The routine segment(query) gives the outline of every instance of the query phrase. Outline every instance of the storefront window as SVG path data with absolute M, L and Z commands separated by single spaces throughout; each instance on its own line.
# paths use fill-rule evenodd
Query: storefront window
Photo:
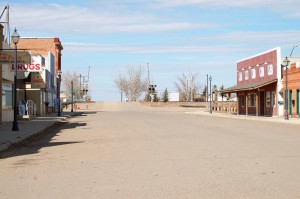
M 276 93 L 274 92 L 272 92 L 272 102 L 271 103 L 273 108 L 276 104 Z
M 248 103 L 250 107 L 255 107 L 256 105 L 256 95 L 254 94 L 250 94 L 248 99 Z
M 12 84 L 10 83 L 2 83 L 2 108 L 5 109 L 11 109 L 12 107 Z
M 248 80 L 249 76 L 249 74 L 248 70 L 246 71 L 245 72 L 245 80 Z
M 271 100 L 270 91 L 267 91 L 266 94 L 266 107 L 270 107 L 271 103 Z

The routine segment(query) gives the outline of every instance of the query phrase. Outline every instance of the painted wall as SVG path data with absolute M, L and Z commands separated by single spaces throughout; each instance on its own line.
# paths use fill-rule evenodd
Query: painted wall
M 244 59 L 237 62 L 237 85 L 243 85 L 251 83 L 255 83 L 262 82 L 275 79 L 278 77 L 278 73 L 280 73 L 280 69 L 278 72 L 278 63 L 280 67 L 280 62 L 278 62 L 278 59 L 281 60 L 279 52 L 280 52 L 280 48 L 277 48 L 270 50 L 251 57 L 249 58 Z

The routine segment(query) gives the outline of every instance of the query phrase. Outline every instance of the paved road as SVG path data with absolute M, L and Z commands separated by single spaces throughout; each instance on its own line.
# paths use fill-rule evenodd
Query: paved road
M 106 198 L 151 199 L 164 198 L 168 199 L 185 198 L 230 198 L 262 198 L 267 199 L 300 198 L 300 130 L 298 125 L 289 125 L 266 122 L 242 120 L 237 119 L 186 114 L 180 109 L 145 108 L 140 105 L 128 103 L 97 103 L 97 108 L 74 118 L 62 125 L 58 125 L 56 130 L 47 132 L 47 136 L 33 140 L 30 146 L 20 148 L 5 154 L 5 158 L 0 160 L 0 198 Z

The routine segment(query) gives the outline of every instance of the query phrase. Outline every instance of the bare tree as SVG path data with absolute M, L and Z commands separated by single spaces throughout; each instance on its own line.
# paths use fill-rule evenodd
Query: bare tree
M 127 71 L 128 72 L 123 74 L 119 73 L 115 79 L 115 82 L 120 91 L 123 92 L 130 102 L 131 101 L 137 101 L 141 94 L 147 90 L 147 79 L 143 77 L 144 75 L 144 70 L 142 66 L 128 66 Z
M 193 101 L 196 95 L 197 96 L 198 94 L 200 89 L 200 85 L 197 81 L 197 79 L 198 75 L 191 72 L 187 75 L 184 73 L 183 72 L 181 76 L 178 76 L 178 82 L 175 82 L 175 85 L 180 95 L 181 101 Z
M 71 83 L 73 80 L 73 90 L 75 91 L 74 96 L 74 98 L 78 98 L 77 99 L 81 98 L 80 93 L 80 87 L 78 79 L 78 75 L 76 71 L 70 72 L 71 71 L 67 71 L 63 73 L 62 74 L 62 90 L 64 90 L 68 98 L 71 98 L 71 92 L 72 88 Z

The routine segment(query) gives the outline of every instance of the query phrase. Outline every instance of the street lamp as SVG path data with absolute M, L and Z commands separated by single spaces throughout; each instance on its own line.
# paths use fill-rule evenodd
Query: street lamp
M 17 44 L 19 41 L 20 36 L 19 35 L 17 32 L 17 30 L 15 27 L 14 33 L 11 35 L 12 41 L 15 45 L 14 52 L 14 118 L 13 122 L 12 131 L 19 131 L 18 123 L 17 118 L 17 110 L 18 112 L 17 105 Z
M 298 47 L 298 45 L 295 45 L 295 47 L 294 45 L 290 54 L 290 58 L 291 57 L 294 50 L 294 48 Z
M 212 98 L 211 85 L 212 78 L 210 75 L 209 79 L 210 83 L 210 114 L 212 114 Z
M 288 101 L 288 66 L 290 61 L 289 61 L 287 57 L 286 57 L 284 61 L 283 62 L 285 66 L 286 70 L 286 83 L 285 98 L 285 120 L 289 120 L 289 116 L 288 105 L 289 104 Z
M 61 80 L 61 75 L 62 71 L 60 70 L 58 70 L 58 76 L 57 87 L 57 91 L 58 105 L 58 116 L 61 116 L 61 107 L 60 94 Z
M 73 112 L 73 80 L 71 80 L 71 112 Z

